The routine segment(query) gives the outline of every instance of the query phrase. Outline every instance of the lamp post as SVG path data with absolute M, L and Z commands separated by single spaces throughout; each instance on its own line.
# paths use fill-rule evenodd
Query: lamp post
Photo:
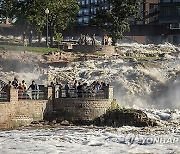
M 46 18 L 47 20 L 46 27 L 47 25 L 46 31 L 47 29 L 46 34 L 46 45 L 48 48 L 48 18 L 49 10 L 50 9 L 46 8 L 45 12 L 47 16 Z

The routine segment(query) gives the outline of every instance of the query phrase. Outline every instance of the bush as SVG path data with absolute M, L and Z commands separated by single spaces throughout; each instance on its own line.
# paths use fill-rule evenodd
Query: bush
M 120 110 L 120 107 L 116 100 L 114 99 L 111 103 L 111 105 L 108 109 L 108 111 L 116 110 Z

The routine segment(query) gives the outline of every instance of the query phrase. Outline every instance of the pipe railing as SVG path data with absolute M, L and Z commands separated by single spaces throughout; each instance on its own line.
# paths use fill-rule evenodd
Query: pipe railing
M 0 91 L 0 102 L 7 102 L 8 101 L 8 97 L 6 92 Z
M 56 90 L 55 98 L 85 98 L 100 99 L 106 99 L 107 97 L 107 91 L 103 90 L 99 90 L 95 91 L 91 90 L 79 90 L 71 89 L 67 90 L 63 89 L 60 89 Z
M 27 100 L 28 99 L 42 100 L 45 99 L 45 95 L 44 91 L 40 90 L 18 90 L 18 100 L 25 99 Z

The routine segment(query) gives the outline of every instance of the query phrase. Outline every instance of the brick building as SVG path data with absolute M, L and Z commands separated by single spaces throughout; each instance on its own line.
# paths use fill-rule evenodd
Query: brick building
M 141 0 L 141 2 L 139 8 L 139 15 L 141 18 L 141 20 L 137 21 L 130 19 L 130 24 L 133 25 L 137 25 L 142 24 L 146 25 L 150 24 L 155 26 L 158 25 L 166 25 L 171 27 L 169 28 L 179 28 L 180 26 L 180 0 Z M 106 1 L 108 0 L 78 0 L 80 5 L 80 10 L 77 16 L 78 25 L 82 27 L 88 27 L 89 22 L 91 18 L 93 18 L 96 14 L 97 9 L 110 9 L 111 5 Z M 154 37 L 152 33 L 152 36 L 128 36 L 128 38 L 130 38 L 140 43 L 162 43 L 166 41 L 176 44 L 180 43 L 180 34 L 164 36 L 164 34 L 159 35 Z M 93 29 L 89 29 L 90 32 Z

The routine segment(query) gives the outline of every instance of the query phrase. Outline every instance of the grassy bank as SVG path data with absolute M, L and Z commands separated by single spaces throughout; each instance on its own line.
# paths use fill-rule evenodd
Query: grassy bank
M 7 45 L 0 45 L 0 51 L 26 51 L 40 53 L 45 53 L 59 51 L 61 50 L 57 48 L 53 48 L 39 47 L 27 47 L 21 46 Z

